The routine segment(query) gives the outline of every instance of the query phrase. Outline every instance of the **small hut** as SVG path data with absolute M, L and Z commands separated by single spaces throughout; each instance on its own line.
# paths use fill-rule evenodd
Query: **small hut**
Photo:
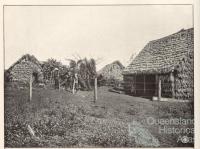
M 160 39 L 152 41 L 150 41 L 128 66 L 123 71 L 124 85 L 125 92 L 134 96 L 139 96 L 148 98 L 152 98 L 154 96 L 161 98 L 162 97 L 178 99 L 193 99 L 194 77 L 194 49 L 193 28 L 185 30 L 183 29 L 178 32 Z
M 101 84 L 104 85 L 106 85 L 104 84 L 110 85 L 114 83 L 114 82 L 117 83 L 122 82 L 123 78 L 123 77 L 122 73 L 125 67 L 124 67 L 120 61 L 117 60 L 113 62 L 109 64 L 108 64 L 98 71 L 98 74 L 99 78 L 101 78 L 106 82 Z M 100 80 L 98 81 L 101 82 Z
M 33 77 L 33 81 L 36 82 L 42 82 L 43 80 L 43 75 L 42 68 L 39 61 L 32 55 L 27 54 L 23 56 L 16 62 L 6 71 L 8 79 L 6 80 L 13 82 L 28 82 L 30 79 L 31 74 Z
M 124 68 L 124 67 L 121 63 L 121 62 L 117 60 L 118 61 L 111 62 L 113 63 L 108 64 L 102 68 L 102 69 L 98 71 L 99 76 L 100 74 L 106 78 L 104 79 L 111 79 L 113 78 L 117 80 L 121 80 L 119 81 L 123 80 L 122 72 Z

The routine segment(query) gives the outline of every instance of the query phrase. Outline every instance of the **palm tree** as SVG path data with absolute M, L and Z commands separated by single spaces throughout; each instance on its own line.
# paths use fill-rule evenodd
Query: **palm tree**
M 87 60 L 89 59 L 85 58 L 84 59 L 80 59 L 76 61 L 71 59 L 66 59 L 70 61 L 70 69 L 72 73 L 72 76 L 75 76 L 77 73 L 79 84 L 80 84 L 82 88 L 86 88 L 87 90 L 91 90 L 91 84 L 93 81 L 93 80 L 96 76 L 96 64 L 94 59 Z
M 91 90 L 91 83 L 93 83 L 93 81 L 96 76 L 96 64 L 94 59 L 87 60 L 85 57 L 84 62 L 85 67 L 86 79 L 87 85 L 89 90 Z

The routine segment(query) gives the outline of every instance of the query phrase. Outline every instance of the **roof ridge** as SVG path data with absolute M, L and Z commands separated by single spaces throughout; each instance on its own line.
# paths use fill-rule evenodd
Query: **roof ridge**
M 179 33 L 185 32 L 195 29 L 193 27 L 191 28 L 185 29 L 183 28 L 180 30 L 176 32 L 163 37 L 157 39 L 151 40 L 150 39 L 149 43 L 155 42 L 161 40 L 166 39 L 178 34 Z
M 37 65 L 42 69 L 40 65 L 40 63 L 34 55 L 31 55 L 27 53 L 27 54 L 22 55 L 21 58 L 20 58 L 7 69 L 7 71 L 8 71 L 13 68 L 16 64 L 20 63 L 21 61 L 27 57 L 31 58 L 29 60 L 36 64 Z

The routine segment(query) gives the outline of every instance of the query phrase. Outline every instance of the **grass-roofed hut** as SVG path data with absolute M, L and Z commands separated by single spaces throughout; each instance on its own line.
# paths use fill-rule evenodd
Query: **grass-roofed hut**
M 98 71 L 98 75 L 99 83 L 102 85 L 106 85 L 104 84 L 108 85 L 119 84 L 121 81 L 122 83 L 123 77 L 122 73 L 125 67 L 124 67 L 120 61 L 117 60 L 113 62 L 109 64 L 108 64 Z
M 193 28 L 191 28 L 186 30 L 182 29 L 182 30 L 178 32 L 160 39 L 152 41 L 150 41 L 136 57 L 127 67 L 123 72 L 124 80 L 124 88 L 126 93 L 136 96 L 151 97 L 155 96 L 160 98 L 163 97 L 179 99 L 193 99 L 194 67 L 194 49 Z
M 30 79 L 31 73 L 33 77 L 33 81 L 38 82 L 42 82 L 43 80 L 43 74 L 41 65 L 39 61 L 32 55 L 27 54 L 25 55 L 24 55 L 9 68 L 6 72 L 6 80 L 12 82 L 28 82 Z

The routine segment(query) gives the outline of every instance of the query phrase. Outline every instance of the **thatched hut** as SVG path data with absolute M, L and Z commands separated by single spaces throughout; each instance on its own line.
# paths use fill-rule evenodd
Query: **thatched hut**
M 160 98 L 163 97 L 179 99 L 193 99 L 194 77 L 194 50 L 193 28 L 191 28 L 186 30 L 182 29 L 181 31 L 157 40 L 151 41 L 146 45 L 136 57 L 127 67 L 123 72 L 124 80 L 124 88 L 126 93 L 136 96 L 151 97 L 155 96 Z
M 112 78 L 117 80 L 121 80 L 119 81 L 123 80 L 123 77 L 122 72 L 125 67 L 123 66 L 121 62 L 117 60 L 118 61 L 111 62 L 113 63 L 108 64 L 102 68 L 102 69 L 98 71 L 99 76 L 100 74 L 106 78 L 104 79 L 112 79 Z
M 123 77 L 122 73 L 125 67 L 124 67 L 120 61 L 117 60 L 113 62 L 109 64 L 108 64 L 98 71 L 98 75 L 99 77 L 97 78 L 102 78 L 103 80 L 103 81 L 101 80 L 98 81 L 102 82 L 100 81 L 104 82 L 105 81 L 106 82 L 101 84 L 104 85 L 106 85 L 104 84 L 110 85 L 114 83 L 122 82 L 123 78 Z
M 27 54 L 23 56 L 10 67 L 6 72 L 7 76 L 6 74 L 7 78 L 8 76 L 7 80 L 13 82 L 28 82 L 30 79 L 31 74 L 33 77 L 33 81 L 36 82 L 42 82 L 43 80 L 43 74 L 41 65 L 39 61 L 32 55 Z

